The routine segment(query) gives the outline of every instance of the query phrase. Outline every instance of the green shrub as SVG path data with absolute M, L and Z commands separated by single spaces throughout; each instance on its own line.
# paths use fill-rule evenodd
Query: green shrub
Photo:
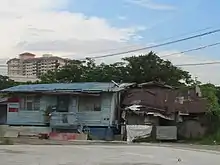
M 211 145 L 220 145 L 220 129 L 213 134 L 205 137 L 199 141 L 200 144 Z

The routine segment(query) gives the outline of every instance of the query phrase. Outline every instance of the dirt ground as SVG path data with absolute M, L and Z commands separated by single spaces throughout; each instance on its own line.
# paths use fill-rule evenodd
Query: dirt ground
M 36 138 L 27 138 L 21 137 L 23 138 L 15 138 L 11 139 L 15 145 L 104 145 L 129 145 L 140 146 L 138 145 L 154 146 L 171 147 L 176 148 L 187 149 L 204 150 L 208 150 L 219 151 L 220 153 L 220 145 L 196 145 L 192 144 L 174 143 L 135 143 L 127 144 L 127 142 L 117 141 L 111 141 L 113 142 L 105 141 L 88 141 L 90 140 L 84 141 L 65 141 L 47 140 L 43 140 Z

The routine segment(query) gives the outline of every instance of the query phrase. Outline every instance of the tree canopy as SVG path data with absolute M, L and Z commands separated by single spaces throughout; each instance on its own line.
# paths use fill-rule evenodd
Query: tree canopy
M 17 83 L 14 81 L 10 79 L 9 78 L 9 77 L 1 75 L 0 76 L 0 90 L 11 87 L 12 86 L 14 86 L 18 84 L 19 83 Z
M 219 99 L 220 97 L 217 96 L 219 95 L 218 88 L 214 85 L 209 83 L 207 84 L 200 85 L 201 90 L 202 92 L 202 96 L 207 98 L 207 99 L 209 103 L 208 107 L 210 111 L 214 113 L 216 115 L 220 115 L 220 108 Z
M 193 82 L 191 77 L 189 73 L 173 65 L 170 61 L 166 61 L 157 56 L 153 51 L 145 55 L 127 57 L 122 59 L 122 62 L 118 62 L 111 64 L 102 63 L 97 65 L 94 60 L 90 59 L 89 58 L 83 61 L 73 60 L 68 64 L 60 70 L 56 72 L 51 71 L 41 77 L 41 81 L 45 83 L 60 82 L 89 82 L 93 81 L 102 82 L 109 82 L 113 80 L 117 82 L 135 82 L 139 83 L 151 81 L 160 81 L 165 82 L 168 84 L 177 86 L 181 84 L 180 80 L 187 84 L 189 84 Z

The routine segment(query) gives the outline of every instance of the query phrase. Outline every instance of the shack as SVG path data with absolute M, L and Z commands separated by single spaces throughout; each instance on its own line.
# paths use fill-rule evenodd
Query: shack
M 9 97 L 18 98 L 16 103 L 7 102 L 7 114 L 4 115 L 5 119 L 1 119 L 8 125 L 37 126 L 43 126 L 50 127 L 55 132 L 62 132 L 87 131 L 92 136 L 98 139 L 112 139 L 115 133 L 117 135 L 120 116 L 117 111 L 120 101 L 120 92 L 124 90 L 132 84 L 123 84 L 109 83 L 90 82 L 86 83 L 71 83 L 67 84 L 63 83 L 43 84 L 21 85 L 2 90 L 1 93 L 6 93 Z
M 194 137 L 203 136 L 205 133 L 205 127 L 201 120 L 204 119 L 205 114 L 207 111 L 207 100 L 201 97 L 201 93 L 199 88 L 197 87 L 184 91 L 180 89 L 167 85 L 163 83 L 153 82 L 148 82 L 146 83 L 138 84 L 137 86 L 126 90 L 123 94 L 121 107 L 122 111 L 121 116 L 127 129 L 127 132 L 136 131 L 133 129 L 138 129 L 137 125 L 141 127 L 145 126 L 145 133 L 148 136 L 150 136 L 159 140 L 177 140 L 179 136 L 187 138 Z M 142 129 L 141 133 L 144 133 Z M 121 130 L 125 130 L 124 128 Z

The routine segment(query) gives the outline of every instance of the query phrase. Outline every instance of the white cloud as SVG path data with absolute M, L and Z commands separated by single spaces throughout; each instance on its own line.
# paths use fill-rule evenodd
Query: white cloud
M 217 65 L 205 65 L 197 66 L 182 66 L 181 68 L 184 70 L 189 71 L 192 75 L 194 77 L 198 77 L 198 81 L 199 80 L 204 83 L 208 83 L 210 82 L 217 85 L 220 85 L 220 73 L 219 75 L 217 71 L 220 70 L 220 65 L 216 64 Z M 184 54 L 180 54 L 167 57 L 163 58 L 169 60 L 175 65 L 182 64 L 186 64 L 203 63 L 212 62 L 216 61 L 216 59 L 203 55 L 202 56 L 202 52 L 199 56 L 198 54 L 200 53 L 196 53 L 197 55 L 189 54 L 191 55 Z M 165 52 L 160 52 L 159 54 L 162 58 L 162 56 L 174 53 L 178 53 L 178 51 L 169 51 Z
M 73 45 L 81 45 L 81 50 L 88 53 L 87 47 L 91 47 L 92 42 L 98 45 L 105 41 L 105 45 L 107 49 L 108 47 L 107 41 L 113 45 L 117 45 L 121 43 L 126 42 L 133 38 L 138 30 L 144 30 L 143 27 L 139 27 L 117 28 L 112 26 L 104 19 L 96 17 L 89 17 L 81 13 L 72 13 L 64 10 L 68 5 L 69 0 L 39 0 L 35 1 L 25 0 L 1 0 L 0 5 L 0 18 L 1 26 L 0 35 L 2 41 L 0 47 L 1 53 L 0 58 L 13 57 L 24 51 L 30 51 L 36 53 L 46 53 L 48 52 L 62 55 L 64 54 L 79 53 L 70 47 Z M 56 44 L 56 47 L 52 46 Z
M 152 1 L 154 0 L 125 0 L 125 1 L 133 4 L 138 5 L 145 8 L 156 10 L 175 10 L 176 8 L 174 6 L 163 4 L 158 3 L 154 2 Z
M 145 30 L 143 26 L 119 28 L 110 25 L 108 21 L 102 18 L 87 16 L 82 13 L 73 13 L 66 10 L 71 0 L 38 0 L 34 1 L 28 0 L 0 0 L 0 20 L 1 24 L 0 33 L 1 38 L 0 51 L 1 51 L 0 58 L 0 65 L 4 64 L 10 58 L 14 58 L 20 53 L 28 51 L 41 55 L 44 53 L 50 53 L 61 56 L 72 55 L 72 58 L 78 54 L 82 55 L 92 51 L 107 49 L 126 44 L 126 42 L 136 37 L 136 31 Z M 1 74 L 6 74 L 6 68 L 0 67 Z

